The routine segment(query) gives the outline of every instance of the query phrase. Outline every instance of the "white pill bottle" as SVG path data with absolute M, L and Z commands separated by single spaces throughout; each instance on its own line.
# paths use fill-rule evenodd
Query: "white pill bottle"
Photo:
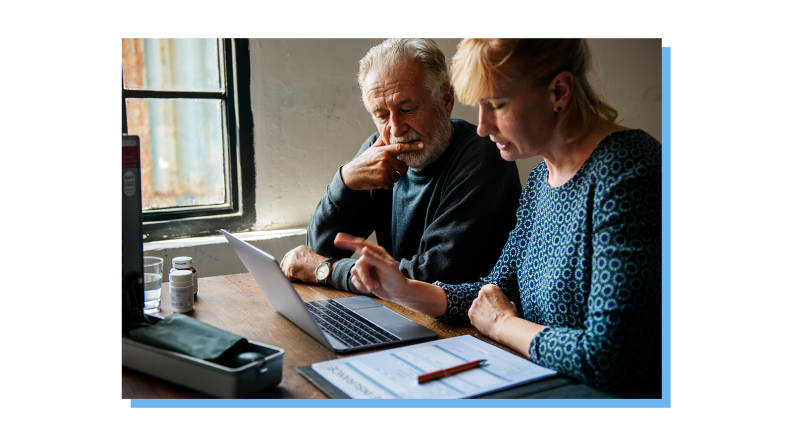
M 172 308 L 175 313 L 185 313 L 193 311 L 194 297 L 193 273 L 189 270 L 172 270 L 169 274 L 169 283 Z

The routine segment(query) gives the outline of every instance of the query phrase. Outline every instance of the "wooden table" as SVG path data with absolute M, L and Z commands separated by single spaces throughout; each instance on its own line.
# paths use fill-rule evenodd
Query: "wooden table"
M 284 349 L 282 382 L 252 397 L 257 398 L 328 398 L 297 371 L 297 367 L 305 366 L 318 362 L 377 351 L 373 349 L 361 352 L 339 355 L 329 350 L 276 311 L 249 273 L 241 274 L 199 278 L 198 295 L 192 312 L 186 314 L 196 319 L 251 340 Z M 204 394 L 122 367 L 122 399 L 176 398 L 208 398 Z M 565 377 L 559 376 L 529 384 L 532 391 L 527 396 L 524 391 L 518 395 L 506 391 L 491 396 L 513 398 L 612 398 L 612 396 Z M 465 335 L 471 335 L 516 354 L 514 351 L 487 338 L 468 323 L 452 324 L 441 323 L 431 318 L 386 301 L 374 299 L 396 312 L 423 325 L 436 332 L 439 339 Z M 304 301 L 309 301 L 345 297 L 354 295 L 325 286 L 294 283 L 295 288 Z M 172 314 L 168 285 L 163 283 L 161 311 L 157 316 L 164 317 Z

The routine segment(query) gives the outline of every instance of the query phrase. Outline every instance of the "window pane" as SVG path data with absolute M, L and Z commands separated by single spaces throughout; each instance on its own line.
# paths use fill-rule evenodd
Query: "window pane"
M 141 148 L 141 181 L 143 209 L 149 210 L 183 206 L 222 204 L 227 203 L 224 155 L 223 105 L 221 100 L 207 99 L 147 99 L 131 98 L 126 100 L 127 110 L 128 134 L 140 136 Z
M 131 90 L 185 91 L 204 92 L 223 92 L 224 84 L 221 74 L 217 39 L 122 39 L 122 54 L 124 89 Z

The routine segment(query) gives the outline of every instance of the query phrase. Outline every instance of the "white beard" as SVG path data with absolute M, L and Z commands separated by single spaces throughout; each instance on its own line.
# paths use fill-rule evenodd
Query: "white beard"
M 390 136 L 390 143 L 405 143 L 417 141 L 424 141 L 425 145 L 424 149 L 416 151 L 404 153 L 397 157 L 407 164 L 413 171 L 418 172 L 430 165 L 442 156 L 449 144 L 453 133 L 453 127 L 450 120 L 440 107 L 436 107 L 435 117 L 437 121 L 435 137 L 429 142 L 425 141 L 423 137 L 416 132 L 412 130 L 398 137 Z

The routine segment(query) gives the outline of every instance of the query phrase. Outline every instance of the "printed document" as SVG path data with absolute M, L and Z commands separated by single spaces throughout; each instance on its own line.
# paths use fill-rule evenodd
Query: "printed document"
M 540 366 L 470 335 L 465 335 L 372 353 L 313 364 L 312 369 L 351 398 L 366 399 L 420 398 L 428 399 L 467 398 L 488 393 L 543 378 L 556 375 L 555 371 Z M 418 375 L 481 359 L 487 359 L 486 365 L 420 384 L 417 379 Z

